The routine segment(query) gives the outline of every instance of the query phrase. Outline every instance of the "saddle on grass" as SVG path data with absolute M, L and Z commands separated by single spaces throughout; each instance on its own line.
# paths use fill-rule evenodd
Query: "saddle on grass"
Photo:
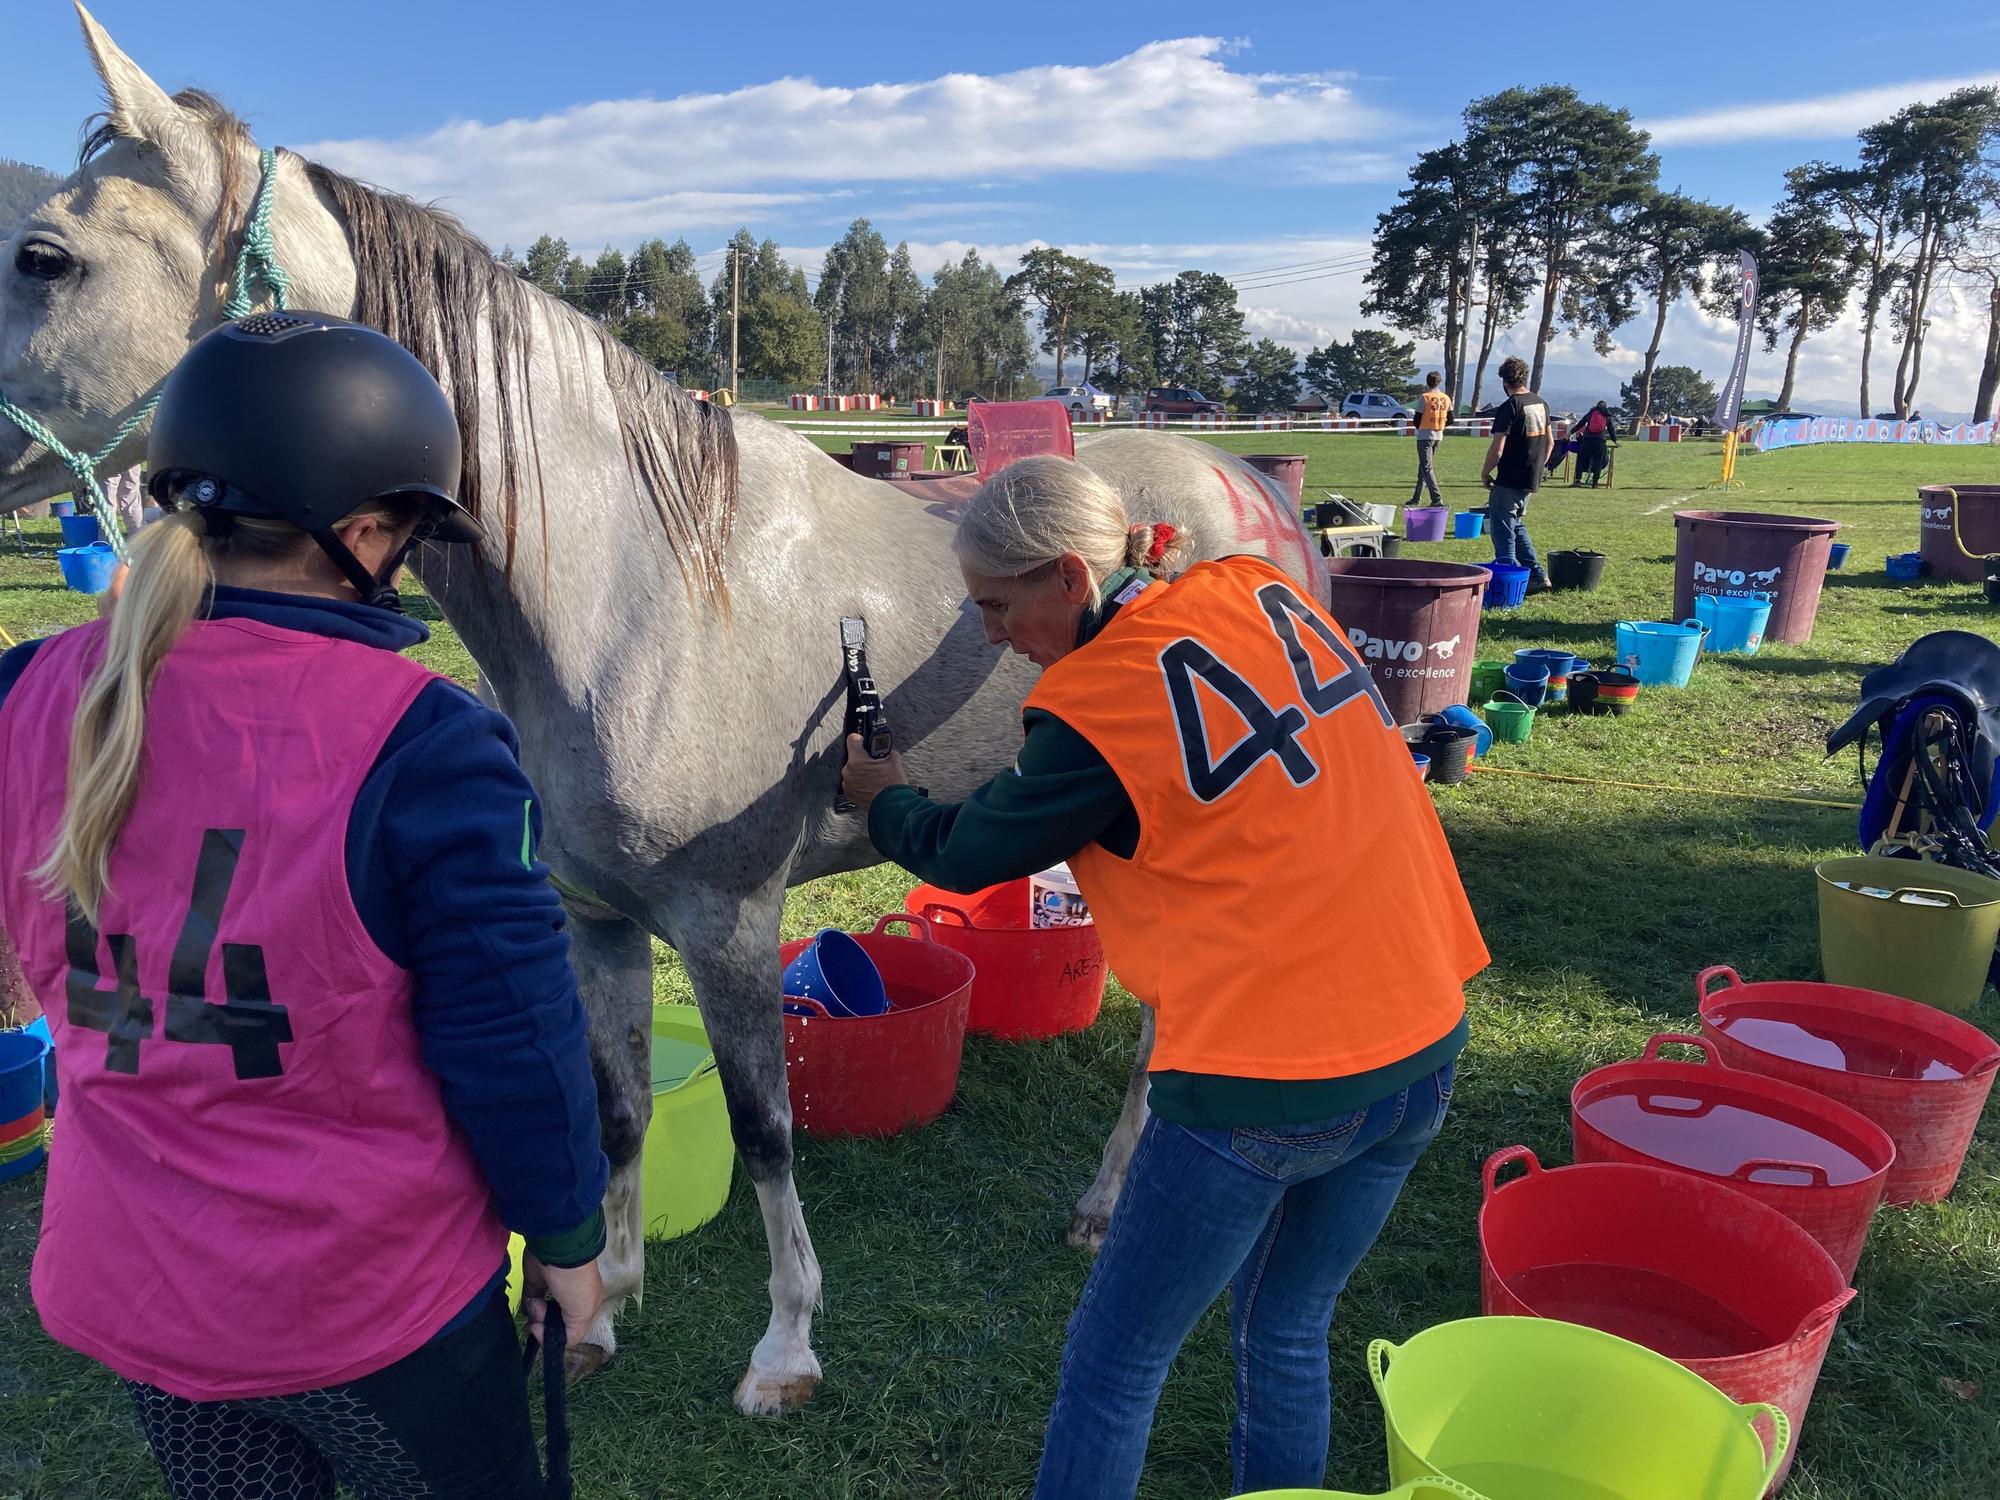
M 1853 743 L 1861 756 L 1866 793 L 1858 829 L 1861 848 L 1928 859 L 2000 878 L 2000 860 L 1985 836 L 2000 809 L 2000 646 L 1972 632 L 1935 632 L 1916 641 L 1895 662 L 1870 672 L 1862 679 L 1860 707 L 1826 740 L 1830 755 Z M 1881 756 L 1871 777 L 1866 770 L 1865 747 L 1871 728 L 1881 735 Z

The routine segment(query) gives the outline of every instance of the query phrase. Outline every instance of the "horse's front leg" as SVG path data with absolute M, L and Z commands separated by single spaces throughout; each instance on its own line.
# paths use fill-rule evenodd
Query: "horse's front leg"
M 745 898 L 698 897 L 676 908 L 676 941 L 689 970 L 721 1076 L 736 1146 L 758 1194 L 771 1262 L 769 1322 L 736 1389 L 735 1405 L 747 1415 L 780 1415 L 805 1405 L 817 1390 L 822 1371 L 811 1346 L 811 1323 L 820 1299 L 821 1275 L 792 1176 L 792 1115 L 787 1086 L 778 931 L 782 888 Z
M 649 934 L 637 924 L 593 907 L 588 913 L 571 908 L 571 957 L 588 1019 L 592 1064 L 598 1091 L 602 1146 L 612 1171 L 606 1197 L 607 1244 L 598 1264 L 604 1285 L 604 1306 L 589 1328 L 574 1336 L 567 1367 L 573 1377 L 589 1374 L 607 1362 L 616 1351 L 614 1320 L 626 1299 L 643 1296 L 644 1228 L 640 1157 L 652 1109 L 651 1064 L 652 955 Z
M 1067 1239 L 1072 1248 L 1094 1251 L 1100 1248 L 1111 1221 L 1133 1151 L 1148 1118 L 1148 1068 L 1154 1040 L 1154 1014 L 1151 1007 L 1142 1007 L 1140 1034 L 1125 1100 L 1117 1123 L 1106 1144 L 1097 1177 L 1079 1201 Z

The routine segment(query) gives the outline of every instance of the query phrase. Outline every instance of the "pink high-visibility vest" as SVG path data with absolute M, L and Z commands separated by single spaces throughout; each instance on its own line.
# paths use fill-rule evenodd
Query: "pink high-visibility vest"
M 197 1401 L 293 1393 L 362 1377 L 427 1343 L 497 1272 L 506 1244 L 486 1182 L 422 1060 L 412 1016 L 412 978 L 372 942 L 351 899 L 343 851 L 351 807 L 383 743 L 433 673 L 380 649 L 239 619 L 193 623 L 162 663 L 150 694 L 138 792 L 113 852 L 102 923 L 95 930 L 27 873 L 46 858 L 61 814 L 71 722 L 105 636 L 101 623 L 73 629 L 43 646 L 0 709 L 0 757 L 9 791 L 0 802 L 0 915 L 54 1032 L 61 1098 L 31 1291 L 48 1333 L 122 1375 Z

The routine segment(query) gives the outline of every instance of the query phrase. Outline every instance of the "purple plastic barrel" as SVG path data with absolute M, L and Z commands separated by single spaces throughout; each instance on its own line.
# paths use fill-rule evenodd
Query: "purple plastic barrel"
M 1771 610 L 1765 640 L 1804 643 L 1810 641 L 1837 522 L 1828 520 L 1774 514 L 1703 510 L 1676 512 L 1677 548 L 1674 619 L 1683 620 L 1694 617 L 1696 595 L 1736 598 L 1770 598 Z
M 2000 484 L 1950 486 L 1932 485 L 1919 487 L 1921 557 L 1927 573 L 1934 578 L 1978 584 L 1985 580 L 1984 556 L 2000 553 Z M 1957 527 L 1954 531 L 1954 505 L 1957 513 Z
M 1244 454 L 1243 461 L 1279 484 L 1290 496 L 1295 503 L 1302 502 L 1303 487 L 1307 456 L 1299 454 Z
M 1481 606 L 1491 573 L 1485 567 L 1410 559 L 1339 557 L 1327 561 L 1331 578 L 1330 609 L 1400 725 L 1415 723 L 1425 715 L 1467 701 L 1477 645 Z

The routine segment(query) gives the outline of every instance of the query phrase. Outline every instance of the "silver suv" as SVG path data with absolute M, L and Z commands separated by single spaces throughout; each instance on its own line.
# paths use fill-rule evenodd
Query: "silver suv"
M 1378 391 L 1365 391 L 1348 393 L 1341 404 L 1340 413 L 1342 417 L 1386 419 L 1402 418 L 1406 420 L 1415 417 L 1415 411 L 1394 397 Z

